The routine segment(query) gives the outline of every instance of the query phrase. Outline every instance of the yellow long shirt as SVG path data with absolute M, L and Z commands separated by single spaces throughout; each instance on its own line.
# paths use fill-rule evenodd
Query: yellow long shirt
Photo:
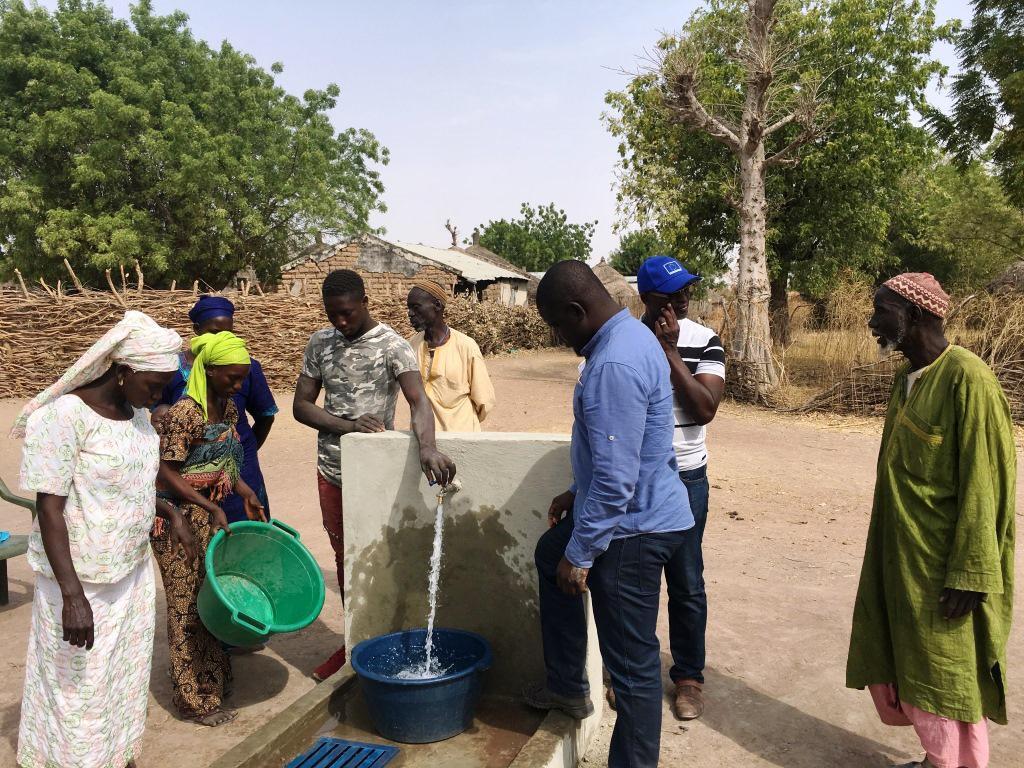
M 422 332 L 413 335 L 409 340 L 418 358 L 422 381 L 435 415 L 436 426 L 439 431 L 462 432 L 479 432 L 484 421 L 495 405 L 495 393 L 477 343 L 470 337 L 451 328 L 448 341 L 430 350 Z

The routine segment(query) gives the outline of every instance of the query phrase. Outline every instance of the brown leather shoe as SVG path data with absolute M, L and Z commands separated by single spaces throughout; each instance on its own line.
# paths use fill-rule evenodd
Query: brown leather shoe
M 702 683 L 691 679 L 677 681 L 673 705 L 673 713 L 678 720 L 686 721 L 699 718 L 704 710 L 704 703 L 702 691 Z

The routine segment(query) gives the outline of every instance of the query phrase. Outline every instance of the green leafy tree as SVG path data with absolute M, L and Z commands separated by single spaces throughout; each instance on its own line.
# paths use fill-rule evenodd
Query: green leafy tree
M 619 201 L 622 220 L 676 234 L 679 242 L 714 243 L 717 254 L 739 242 L 738 308 L 746 313 L 737 329 L 733 357 L 765 369 L 765 377 L 755 383 L 761 393 L 771 388 L 774 368 L 767 336 L 786 341 L 786 296 L 793 286 L 820 296 L 841 268 L 876 272 L 892 259 L 888 244 L 890 215 L 901 193 L 900 180 L 928 157 L 929 135 L 910 120 L 913 110 L 923 108 L 926 83 L 943 68 L 930 58 L 931 47 L 948 29 L 935 26 L 931 0 L 828 0 L 824 2 L 741 0 L 715 0 L 691 18 L 682 33 L 661 39 L 656 67 L 635 77 L 623 92 L 608 93 L 607 125 L 620 142 L 621 167 Z
M 586 260 L 591 254 L 591 241 L 597 222 L 570 223 L 564 210 L 557 209 L 553 203 L 535 208 L 523 202 L 518 219 L 492 221 L 479 227 L 479 243 L 526 271 L 545 271 L 556 262 L 567 259 Z
M 647 228 L 626 233 L 621 237 L 619 246 L 611 255 L 610 261 L 613 267 L 623 275 L 634 275 L 645 259 L 655 255 L 668 255 L 677 258 L 692 272 L 713 278 L 727 269 L 727 254 L 724 241 L 695 239 L 686 229 L 672 228 Z M 706 287 L 708 283 L 701 283 Z
M 657 232 L 652 229 L 640 229 L 626 234 L 621 237 L 619 247 L 611 254 L 610 263 L 621 275 L 634 275 L 645 260 L 655 255 L 668 255 L 670 251 L 660 240 Z
M 955 39 L 962 70 L 952 80 L 951 90 L 953 109 L 948 117 L 935 109 L 928 113 L 928 123 L 952 154 L 964 166 L 985 153 L 989 155 L 1010 198 L 1017 207 L 1024 208 L 1024 5 L 1018 0 L 973 0 L 973 18 L 970 26 L 961 30 Z
M 387 163 L 388 153 L 367 130 L 335 131 L 325 113 L 336 105 L 339 89 L 335 84 L 294 97 L 275 84 L 278 63 L 270 74 L 225 42 L 216 50 L 191 36 L 184 13 L 154 16 L 151 0 L 142 0 L 132 8 L 130 22 L 115 18 L 105 5 L 84 0 L 61 0 L 54 12 L 15 0 L 0 0 L 0 272 L 8 274 L 17 266 L 29 276 L 61 277 L 65 257 L 83 278 L 95 283 L 106 269 L 140 261 L 151 284 L 200 279 L 218 287 L 248 263 L 264 276 L 274 276 L 295 246 L 309 241 L 313 233 L 352 234 L 370 230 L 370 214 L 384 209 L 376 164 Z
M 927 271 L 933 273 L 947 289 L 961 294 L 981 289 L 1014 262 L 1024 257 L 1024 212 L 1011 204 L 998 180 L 979 162 L 960 169 L 937 157 L 932 164 L 907 177 L 904 184 L 905 202 L 893 227 L 892 246 L 898 262 L 890 271 Z

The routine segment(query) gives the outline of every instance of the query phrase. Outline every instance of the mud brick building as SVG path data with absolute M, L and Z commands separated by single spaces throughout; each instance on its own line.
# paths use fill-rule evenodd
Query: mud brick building
M 294 295 L 319 294 L 324 277 L 334 269 L 353 269 L 362 276 L 371 295 L 390 294 L 406 294 L 417 279 L 430 279 L 443 286 L 454 295 L 464 295 L 512 306 L 527 304 L 528 275 L 483 259 L 457 248 L 445 249 L 419 244 L 393 243 L 371 235 L 364 235 L 346 242 L 335 244 L 316 243 L 301 252 L 283 268 L 278 290 L 286 291 Z

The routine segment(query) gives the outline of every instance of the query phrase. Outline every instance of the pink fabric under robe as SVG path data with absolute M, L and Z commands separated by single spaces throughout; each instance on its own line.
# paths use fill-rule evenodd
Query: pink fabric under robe
M 983 719 L 977 723 L 966 723 L 927 712 L 905 702 L 899 701 L 895 684 L 872 684 L 868 688 L 882 722 L 887 725 L 900 726 L 913 725 L 930 762 L 937 768 L 987 768 L 989 761 L 989 750 L 987 721 Z

